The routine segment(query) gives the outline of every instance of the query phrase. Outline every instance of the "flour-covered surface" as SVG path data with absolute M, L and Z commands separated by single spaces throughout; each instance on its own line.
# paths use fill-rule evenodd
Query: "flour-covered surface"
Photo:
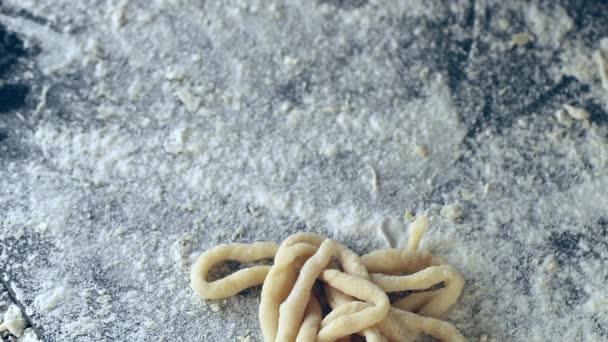
M 468 279 L 462 297 L 447 316 L 470 340 L 523 341 L 598 341 L 608 339 L 608 164 L 608 90 L 604 88 L 598 58 L 608 54 L 608 3 L 597 2 L 459 1 L 273 1 L 117 0 L 113 1 L 5 0 L 0 5 L 0 23 L 4 24 L 0 68 L 0 272 L 44 341 L 238 341 L 241 336 L 261 341 L 257 320 L 258 288 L 227 300 L 202 302 L 188 287 L 188 268 L 200 252 L 219 243 L 279 240 L 298 230 L 323 232 L 360 252 L 404 242 L 409 216 L 426 210 L 433 220 L 421 246 L 449 260 Z M 563 105 L 586 110 L 591 118 L 578 121 Z

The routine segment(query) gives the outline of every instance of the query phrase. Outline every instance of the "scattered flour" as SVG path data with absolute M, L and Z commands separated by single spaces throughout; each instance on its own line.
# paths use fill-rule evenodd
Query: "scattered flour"
M 532 32 L 540 44 L 544 45 L 555 46 L 561 45 L 565 35 L 574 27 L 574 23 L 572 19 L 563 8 L 557 5 L 550 11 L 546 11 L 542 9 L 534 2 L 532 2 L 527 12 L 527 18 Z
M 441 216 L 451 221 L 452 222 L 457 222 L 461 221 L 464 213 L 462 209 L 459 205 L 455 204 L 450 204 L 443 207 L 442 207 L 440 212 Z
M 338 8 L 345 2 L 233 1 L 107 1 L 107 8 L 65 0 L 7 0 L 2 3 L 74 29 L 62 33 L 23 18 L 1 16 L 2 22 L 40 44 L 44 52 L 34 58 L 50 82 L 50 98 L 20 141 L 29 152 L 0 168 L 1 259 L 22 299 L 43 331 L 57 340 L 101 341 L 110 334 L 129 340 L 218 340 L 256 328 L 257 289 L 207 309 L 189 288 L 187 270 L 195 255 L 209 246 L 230 241 L 278 240 L 297 230 L 322 231 L 362 251 L 382 243 L 399 246 L 407 234 L 405 224 L 424 208 L 447 219 L 434 221 L 421 243 L 454 264 L 468 279 L 464 294 L 449 316 L 470 339 L 485 334 L 499 341 L 558 339 L 577 341 L 601 340 L 599 326 L 608 321 L 605 311 L 606 254 L 600 233 L 607 203 L 605 167 L 605 129 L 591 117 L 588 129 L 578 132 L 582 125 L 560 126 L 573 115 L 564 110 L 556 119 L 547 120 L 561 103 L 576 103 L 595 114 L 588 100 L 605 101 L 594 53 L 599 43 L 572 39 L 574 16 L 558 5 L 544 7 L 540 3 L 504 2 L 499 12 L 494 1 L 461 2 L 368 0 L 358 7 Z M 546 71 L 556 82 L 569 75 L 590 86 L 589 94 L 567 94 L 524 113 L 521 106 L 534 98 L 518 99 L 513 106 L 499 103 L 521 87 L 534 90 Z M 534 57 L 534 72 L 496 75 L 487 68 Z M 529 32 L 535 40 L 507 53 L 496 53 L 517 32 Z M 493 119 L 472 127 L 486 104 Z M 484 89 L 486 78 L 503 85 L 505 89 Z M 456 204 L 466 200 L 466 220 Z M 494 36 L 484 30 L 504 29 Z M 438 22 L 451 24 L 438 30 Z M 522 45 L 526 37 L 514 37 Z M 556 269 L 547 261 L 552 255 Z
M 34 302 L 36 306 L 41 312 L 48 313 L 56 308 L 66 296 L 66 290 L 62 287 L 57 287 L 45 292 L 40 294 L 35 297 Z
M 40 342 L 40 340 L 33 329 L 31 328 L 26 328 L 23 333 L 17 340 L 16 342 Z

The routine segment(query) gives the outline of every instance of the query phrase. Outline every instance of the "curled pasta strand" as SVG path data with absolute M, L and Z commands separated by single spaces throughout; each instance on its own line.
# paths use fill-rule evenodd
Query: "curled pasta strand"
M 356 275 L 363 279 L 369 279 L 369 274 L 360 260 L 359 256 L 343 245 L 337 244 L 339 251 L 338 259 L 343 265 L 344 270 L 348 273 Z M 332 309 L 342 304 L 356 300 L 355 298 L 344 293 L 332 287 L 325 283 L 324 288 L 325 286 L 327 300 Z M 373 327 L 369 327 L 359 332 L 359 334 L 365 337 L 367 341 L 378 341 L 383 339 L 383 337 L 377 329 Z M 331 260 L 327 269 L 338 269 L 338 264 Z M 349 338 L 345 336 L 338 340 Z
M 395 307 L 405 311 L 415 312 L 419 312 L 420 308 L 429 302 L 436 294 L 443 289 L 439 289 L 434 291 L 426 291 L 424 292 L 412 293 L 401 299 L 391 304 Z
M 298 274 L 295 264 L 302 258 L 308 258 L 316 252 L 317 247 L 305 242 L 299 243 L 295 241 L 290 245 L 285 245 L 285 242 L 280 246 L 276 256 L 274 265 L 271 267 L 263 284 L 259 312 L 259 320 L 263 336 L 266 341 L 275 341 L 277 334 L 279 323 L 279 312 L 281 303 L 287 298 L 292 289 L 295 284 Z
M 400 324 L 400 318 L 394 315 L 391 308 L 391 310 L 385 318 L 385 319 L 378 323 L 377 327 L 383 336 L 383 337 L 393 341 L 400 341 L 404 342 L 413 341 L 415 337 Z M 342 316 L 358 312 L 371 307 L 371 304 L 359 301 L 352 301 L 343 304 L 331 311 L 323 320 L 321 326 L 327 326 L 329 323 Z
M 344 304 L 357 303 L 356 298 L 348 295 L 331 286 L 327 282 L 324 285 L 326 300 L 332 309 L 340 308 L 341 309 Z M 365 329 L 357 334 L 364 336 L 368 340 L 373 340 L 384 336 L 374 327 L 370 327 Z M 335 316 L 341 315 L 341 310 L 332 310 L 326 317 Z M 326 325 L 333 319 L 331 318 L 326 321 Z M 340 341 L 341 339 L 336 340 Z
M 366 301 L 375 304 L 359 312 L 355 312 L 337 317 L 333 316 L 331 320 L 327 321 L 322 321 L 320 330 L 317 338 L 318 342 L 333 341 L 338 338 L 352 334 L 374 326 L 384 318 L 390 309 L 390 304 L 387 295 L 376 285 L 369 281 L 336 270 L 328 269 L 322 273 L 320 279 L 335 288 L 346 294 Z M 379 333 L 370 335 L 380 337 Z
M 392 292 L 412 290 L 424 290 L 443 282 L 444 288 L 434 291 L 432 295 L 424 295 L 412 294 L 392 304 L 398 308 L 407 309 L 415 308 L 417 312 L 425 316 L 438 317 L 447 311 L 457 300 L 464 286 L 464 279 L 454 268 L 446 264 L 444 260 L 433 256 L 428 253 L 408 250 L 386 249 L 369 253 L 361 258 L 363 262 L 371 272 L 378 272 L 371 275 L 373 281 L 387 292 Z M 409 275 L 393 275 L 401 273 L 414 273 Z
M 412 342 L 420 335 L 429 335 L 447 342 L 461 342 L 465 339 L 452 324 L 436 319 L 448 310 L 457 300 L 464 285 L 464 278 L 443 260 L 428 253 L 417 251 L 421 237 L 428 226 L 428 219 L 422 215 L 412 225 L 408 244 L 406 249 L 386 249 L 374 251 L 361 257 L 343 245 L 321 235 L 312 233 L 300 233 L 290 236 L 278 246 L 273 243 L 265 243 L 221 245 L 204 252 L 196 261 L 191 270 L 191 285 L 195 292 L 204 299 L 227 298 L 249 287 L 262 284 L 262 293 L 259 314 L 260 325 L 265 342 L 349 342 L 353 334 L 364 336 L 366 341 L 381 342 L 399 341 Z M 273 266 L 255 266 L 241 270 L 215 281 L 207 281 L 208 273 L 213 266 L 224 261 L 252 262 L 274 256 Z M 316 280 L 323 282 L 325 299 L 332 309 L 324 318 L 319 300 L 312 291 Z M 391 305 L 386 292 L 414 291 Z
M 314 295 L 311 295 L 308 304 L 306 308 L 305 315 L 296 338 L 296 342 L 306 342 L 315 341 L 317 334 L 319 330 L 322 317 L 322 310 L 319 302 Z
M 442 258 L 436 257 L 429 253 L 420 251 L 401 249 L 380 249 L 361 256 L 361 261 L 370 273 L 394 274 L 409 273 L 415 273 L 427 267 L 443 265 L 448 264 Z
M 425 317 L 409 312 L 393 308 L 392 312 L 399 318 L 399 322 L 407 329 L 417 334 L 429 335 L 442 341 L 449 342 L 465 342 L 466 340 L 462 334 L 451 324 L 435 318 L 429 317 Z
M 203 299 L 221 299 L 233 296 L 247 288 L 258 285 L 263 283 L 269 271 L 270 266 L 255 266 L 240 270 L 219 280 L 209 282 L 206 280 L 210 269 L 217 264 L 228 260 L 232 260 L 242 262 L 254 262 L 263 259 L 275 257 L 278 247 L 275 243 L 267 242 L 259 242 L 250 245 L 242 244 L 220 245 L 204 252 L 198 257 L 191 270 L 191 286 L 196 293 Z
M 300 273 L 287 298 L 280 304 L 278 328 L 276 340 L 281 341 L 291 341 L 296 337 L 302 321 L 306 304 L 309 300 L 314 283 L 317 278 L 326 267 L 330 260 L 334 247 L 333 240 L 327 239 L 321 245 L 315 254 L 310 257 L 301 268 Z

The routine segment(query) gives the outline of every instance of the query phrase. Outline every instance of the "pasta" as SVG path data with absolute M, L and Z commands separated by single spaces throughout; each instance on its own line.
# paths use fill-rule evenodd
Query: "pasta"
M 351 341 L 352 335 L 357 334 L 372 342 L 413 341 L 420 335 L 429 335 L 443 341 L 461 342 L 466 340 L 452 324 L 439 319 L 457 300 L 464 286 L 464 278 L 442 259 L 417 250 L 422 236 L 428 227 L 428 218 L 421 216 L 411 224 L 407 248 L 376 250 L 360 257 L 345 246 L 322 235 L 311 233 L 300 233 L 290 236 L 279 245 L 269 242 L 246 244 L 221 245 L 206 251 L 200 255 L 191 270 L 191 287 L 202 299 L 218 299 L 230 297 L 249 287 L 262 285 L 259 319 L 265 342 L 281 341 L 314 342 Z M 247 263 L 273 257 L 275 263 L 271 266 L 258 265 L 243 269 L 216 281 L 207 281 L 211 268 L 219 263 L 230 260 Z M 406 296 L 391 303 L 387 294 L 393 292 L 405 292 Z M 325 315 L 322 310 L 322 303 L 326 303 L 332 310 Z M 323 285 L 322 294 L 314 292 L 315 284 Z
M 208 273 L 212 266 L 226 260 L 233 260 L 241 262 L 252 262 L 267 258 L 275 257 L 277 249 L 277 244 L 266 242 L 261 242 L 248 245 L 244 244 L 220 245 L 201 254 L 193 266 L 191 272 L 191 283 L 194 290 L 202 299 L 218 299 L 227 298 L 233 296 L 247 288 L 258 285 L 263 282 L 271 266 L 256 266 L 241 270 L 220 280 L 212 282 L 207 282 L 206 279 Z

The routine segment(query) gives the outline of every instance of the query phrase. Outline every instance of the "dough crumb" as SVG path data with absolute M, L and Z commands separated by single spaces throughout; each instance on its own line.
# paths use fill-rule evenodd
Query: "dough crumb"
M 194 112 L 195 111 L 199 108 L 201 103 L 201 99 L 193 94 L 189 89 L 185 88 L 179 88 L 181 89 L 177 90 L 175 94 L 178 98 L 184 105 L 186 109 L 190 112 Z
M 250 205 L 247 206 L 247 211 L 254 217 L 259 217 L 260 215 L 259 209 L 254 206 Z
M 288 113 L 294 109 L 294 107 L 292 103 L 288 102 L 284 102 L 280 105 L 279 110 L 284 113 Z
M 419 73 L 419 78 L 423 80 L 427 80 L 429 78 L 430 72 L 430 68 L 425 66 L 423 67 L 422 67 Z
M 291 56 L 286 56 L 285 58 L 284 56 L 284 61 L 283 61 L 285 65 L 289 67 L 293 67 L 299 64 L 299 59 Z
M 124 26 L 127 22 L 127 0 L 123 1 L 112 9 L 111 16 L 112 22 L 115 28 L 120 28 Z
M 216 303 L 213 303 L 209 305 L 209 306 L 213 312 L 219 312 L 221 309 L 220 305 Z
M 462 188 L 460 192 L 461 192 L 461 196 L 463 200 L 467 201 L 471 201 L 475 196 L 473 192 L 470 189 L 466 188 Z
M 370 181 L 371 189 L 373 193 L 377 193 L 379 190 L 379 182 L 377 174 L 374 168 L 370 165 L 368 165 L 368 167 L 370 174 Z
M 457 222 L 461 221 L 464 213 L 461 207 L 455 204 L 451 204 L 443 207 L 440 211 L 440 215 L 445 218 L 453 222 Z
M 128 95 L 131 100 L 136 100 L 140 98 L 142 93 L 142 88 L 143 86 L 139 78 L 135 78 L 129 86 L 127 90 Z
M 241 225 L 240 224 L 234 231 L 231 238 L 233 239 L 231 240 L 235 240 L 239 238 L 244 234 L 245 230 L 245 228 Z
M 240 342 L 252 342 L 251 338 L 248 336 L 238 336 L 237 339 Z
M 492 189 L 490 183 L 485 183 L 483 187 L 483 192 L 484 196 L 489 194 L 489 193 Z
M 599 69 L 599 73 L 603 89 L 608 91 L 608 60 L 605 55 L 601 50 L 595 51 L 594 58 Z
M 522 33 L 517 33 L 512 35 L 510 45 L 511 43 L 511 47 L 523 47 L 527 45 L 531 42 L 533 41 L 533 37 L 529 34 L 525 32 L 520 32 Z
M 26 328 L 23 333 L 17 340 L 17 342 L 40 342 L 35 332 L 32 328 Z
M 40 97 L 35 109 L 34 114 L 35 115 L 39 114 L 45 107 L 47 103 L 47 95 L 49 90 L 49 86 L 45 85 L 44 85 L 41 92 Z
M 102 295 L 96 298 L 96 302 L 100 304 L 107 305 L 109 305 L 111 302 L 112 298 L 111 296 L 106 294 L 107 295 Z
M 406 209 L 403 215 L 404 221 L 408 221 L 407 222 L 411 221 L 415 219 L 415 215 L 411 209 Z
M 558 109 L 555 114 L 555 115 L 557 119 L 558 123 L 566 127 L 571 127 L 574 122 L 570 116 L 568 115 L 564 109 Z
M 186 78 L 186 74 L 185 70 L 179 67 L 169 67 L 164 74 L 165 78 L 172 81 L 181 81 L 185 79 Z
M 582 108 L 575 107 L 568 104 L 563 104 L 562 106 L 570 117 L 576 120 L 587 120 L 591 117 L 588 111 Z
M 543 266 L 545 271 L 549 272 L 553 272 L 559 269 L 559 264 L 555 257 L 553 256 L 548 256 L 543 262 Z
M 0 332 L 7 330 L 14 336 L 18 337 L 22 335 L 27 322 L 23 316 L 19 307 L 12 303 L 8 308 L 4 315 L 3 321 L 0 325 Z
M 415 154 L 419 156 L 424 158 L 428 157 L 430 153 L 428 147 L 427 147 L 423 145 L 419 145 L 415 147 Z
M 48 313 L 57 307 L 65 297 L 66 293 L 65 289 L 62 287 L 58 287 L 41 293 L 35 297 L 34 302 L 35 306 L 44 313 Z

